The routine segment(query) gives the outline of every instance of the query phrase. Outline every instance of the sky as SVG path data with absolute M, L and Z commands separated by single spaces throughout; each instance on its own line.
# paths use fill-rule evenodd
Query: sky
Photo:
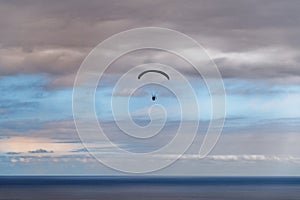
M 112 35 L 130 29 L 150 26 L 167 28 L 179 31 L 193 38 L 203 46 L 212 60 L 217 66 L 223 78 L 226 94 L 226 114 L 225 123 L 221 137 L 212 152 L 205 159 L 199 159 L 196 154 L 201 138 L 197 138 L 188 151 L 176 162 L 169 167 L 152 173 L 156 175 L 227 176 L 275 176 L 300 175 L 300 131 L 300 15 L 299 10 L 300 2 L 291 0 L 283 1 L 278 0 L 246 1 L 230 0 L 225 2 L 220 0 L 200 1 L 155 0 L 151 1 L 137 0 L 96 0 L 87 1 L 81 0 L 64 1 L 36 0 L 0 0 L 0 175 L 28 175 L 33 174 L 58 175 L 125 175 L 101 164 L 85 149 L 80 140 L 75 127 L 72 110 L 72 92 L 76 73 L 84 59 L 95 46 Z M 203 80 L 196 78 L 183 61 L 166 52 L 150 50 L 145 50 L 125 55 L 116 60 L 106 72 L 106 76 L 100 80 L 95 98 L 97 115 L 110 139 L 125 149 L 134 152 L 145 152 L 157 149 L 168 142 L 178 125 L 178 103 L 169 90 L 155 86 L 140 88 L 130 100 L 130 111 L 137 123 L 143 123 L 149 119 L 144 117 L 145 111 L 151 104 L 148 97 L 155 92 L 160 102 L 169 112 L 167 126 L 163 131 L 162 136 L 148 141 L 132 139 L 122 135 L 113 120 L 110 105 L 110 98 L 115 84 L 120 75 L 136 65 L 151 62 L 165 63 L 175 67 L 188 77 L 199 101 L 201 115 L 199 136 L 207 126 L 210 119 L 210 100 Z M 97 146 L 97 150 L 105 153 L 111 150 L 105 143 Z M 124 91 L 116 95 L 120 98 L 127 96 L 129 91 Z M 175 155 L 162 155 L 158 159 L 167 159 Z M 126 158 L 116 158 L 117 162 L 126 163 Z M 174 86 L 179 87 L 179 83 L 175 79 Z

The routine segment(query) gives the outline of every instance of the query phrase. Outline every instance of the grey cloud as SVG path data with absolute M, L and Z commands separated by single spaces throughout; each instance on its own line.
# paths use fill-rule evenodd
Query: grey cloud
M 22 137 L 25 135 L 34 137 L 38 138 L 42 137 L 43 138 L 49 138 L 56 141 L 60 141 L 62 143 L 80 143 L 80 140 L 76 131 L 75 125 L 73 121 L 45 121 L 33 119 L 23 120 L 18 119 L 12 120 L 14 119 L 10 119 L 2 122 L 0 124 L 1 127 L 0 136 L 6 139 L 7 136 L 12 137 Z
M 144 26 L 162 25 L 200 36 L 206 38 L 210 38 L 216 41 L 219 45 L 226 44 L 227 48 L 237 46 L 246 48 L 275 43 L 277 44 L 284 43 L 291 45 L 295 45 L 294 38 L 299 45 L 299 39 L 296 33 L 299 33 L 299 14 L 298 9 L 299 5 L 299 1 L 287 1 L 283 2 L 279 0 L 265 1 L 246 1 L 230 0 L 225 3 L 221 0 L 203 1 L 192 0 L 186 1 L 139 1 L 135 0 L 117 1 L 99 1 L 93 0 L 88 2 L 81 0 L 52 2 L 54 1 L 40 1 L 31 0 L 27 1 L 3 1 L 1 7 L 1 14 L 7 17 L 2 17 L 1 24 L 6 27 L 0 36 L 6 45 L 11 45 L 22 44 L 30 46 L 40 45 L 75 46 L 92 46 L 112 34 L 131 27 Z
M 46 73 L 56 75 L 64 75 L 72 73 L 78 69 L 85 55 L 84 53 L 77 50 L 67 49 L 53 49 L 44 49 L 34 50 L 31 52 L 24 52 L 20 49 L 0 49 L 0 67 L 1 65 L 0 72 L 1 75 L 23 74 Z
M 85 148 L 79 148 L 81 149 L 76 149 L 71 152 L 79 153 L 84 152 L 85 153 L 86 152 L 90 152 Z
M 10 155 L 17 155 L 22 153 L 20 152 L 8 152 L 5 154 Z
M 257 79 L 266 78 L 282 78 L 284 79 L 292 77 L 297 77 L 299 81 L 300 76 L 299 63 L 297 60 L 298 52 L 294 50 L 290 49 L 280 48 L 270 48 L 266 49 L 259 49 L 252 51 L 246 52 L 216 53 L 213 57 L 214 62 L 218 65 L 222 74 L 224 78 L 232 78 L 236 77 L 249 79 L 253 78 Z
M 206 1 L 197 1 L 193 0 L 187 1 L 139 1 L 135 0 L 119 1 L 97 1 L 95 0 L 87 2 L 82 0 L 54 2 L 52 1 L 38 1 L 30 0 L 28 1 L 4 1 L 1 6 L 3 15 L 8 17 L 2 18 L 1 24 L 6 25 L 8 29 L 3 31 L 1 36 L 7 44 L 28 44 L 53 45 L 64 46 L 68 45 L 72 46 L 93 45 L 111 34 L 129 27 L 139 26 L 164 24 L 171 28 L 175 28 L 205 37 L 210 36 L 218 40 L 225 36 L 226 38 L 237 41 L 235 45 L 243 46 L 239 43 L 250 45 L 250 40 L 256 41 L 251 46 L 259 45 L 260 36 L 268 41 L 260 41 L 265 43 L 271 40 L 274 40 L 274 36 L 278 37 L 285 42 L 292 44 L 292 39 L 285 36 L 293 36 L 298 40 L 295 34 L 299 29 L 299 14 L 298 9 L 299 5 L 299 1 L 291 1 L 283 2 L 279 0 L 265 1 L 244 1 L 232 0 L 225 2 L 220 0 Z M 273 33 L 268 36 L 265 32 Z M 276 40 L 277 43 L 284 42 Z M 32 37 L 33 32 L 36 37 Z M 27 38 L 23 36 L 31 36 Z
M 205 160 L 209 160 L 216 161 L 221 162 L 219 161 L 228 162 L 234 162 L 232 161 L 241 162 L 262 162 L 266 161 L 285 162 L 291 162 L 298 163 L 300 162 L 300 158 L 290 155 L 279 156 L 277 155 L 272 155 L 252 154 L 232 155 L 226 154 L 222 154 L 224 155 L 209 155 L 203 159 Z M 182 155 L 181 159 L 185 159 L 200 160 L 198 154 L 186 154 Z M 177 157 L 178 155 L 171 154 L 168 154 L 164 155 L 159 155 L 156 157 L 160 158 L 165 159 Z
M 210 159 L 216 161 L 244 161 L 248 162 L 255 161 L 269 161 L 286 162 L 295 162 L 299 163 L 300 159 L 300 158 L 292 156 L 283 156 L 265 155 L 212 155 L 207 157 L 207 159 Z
M 2 46 L 17 46 L 22 45 L 23 50 L 30 52 L 33 48 L 41 46 L 80 47 L 93 46 L 101 40 L 118 31 L 121 27 L 126 28 L 126 14 L 129 18 L 133 10 L 118 1 L 91 1 L 87 2 L 82 0 L 53 2 L 53 1 L 30 1 L 5 1 L 1 3 L 1 15 L 7 17 L 1 17 L 0 24 L 6 28 L 2 30 L 0 36 Z
M 28 153 L 35 154 L 48 153 L 54 153 L 54 151 L 50 151 L 43 149 L 36 149 L 38 150 L 28 151 Z
M 195 38 L 208 50 L 210 55 L 218 65 L 224 78 L 269 78 L 280 83 L 288 82 L 295 83 L 300 83 L 299 60 L 300 36 L 300 26 L 299 1 L 283 1 L 277 0 L 257 1 L 244 1 L 232 0 L 225 2 L 220 0 L 204 1 L 191 0 L 187 1 L 139 1 L 135 0 L 115 1 L 99 1 L 93 0 L 88 2 L 81 0 L 67 1 L 37 1 L 33 0 L 17 1 L 1 1 L 0 12 L 0 75 L 10 75 L 22 73 L 47 73 L 52 75 L 48 88 L 67 87 L 72 86 L 76 72 L 87 53 L 97 44 L 113 34 L 131 28 L 145 26 L 160 26 L 179 30 Z M 244 60 L 237 54 L 235 61 L 229 56 L 234 53 L 243 53 L 245 56 L 255 54 L 267 57 L 257 61 L 250 56 Z M 142 58 L 144 62 L 153 59 L 150 55 Z M 121 73 L 124 68 L 120 65 L 115 72 Z M 132 60 L 141 58 L 135 56 Z

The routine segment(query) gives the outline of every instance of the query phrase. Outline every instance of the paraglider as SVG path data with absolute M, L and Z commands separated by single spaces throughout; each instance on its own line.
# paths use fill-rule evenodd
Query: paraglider
M 152 72 L 161 74 L 167 78 L 169 81 L 170 79 L 170 78 L 168 74 L 160 70 L 150 69 L 152 70 L 147 70 L 142 72 L 138 75 L 138 79 L 140 79 L 144 74 Z M 152 94 L 152 98 L 151 98 L 153 102 L 156 101 L 157 98 L 155 94 Z

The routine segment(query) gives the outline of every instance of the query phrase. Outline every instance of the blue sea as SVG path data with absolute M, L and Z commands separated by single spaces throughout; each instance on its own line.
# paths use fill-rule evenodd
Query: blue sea
M 98 199 L 109 200 L 130 200 L 134 199 L 145 200 L 162 200 L 166 199 L 179 200 L 193 199 L 202 200 L 261 200 L 265 199 L 276 200 L 292 200 L 300 199 L 300 178 L 296 177 L 195 177 L 191 178 L 187 177 L 112 177 L 76 176 L 3 176 L 0 179 L 0 200 L 7 200 L 56 200 L 94 200 Z

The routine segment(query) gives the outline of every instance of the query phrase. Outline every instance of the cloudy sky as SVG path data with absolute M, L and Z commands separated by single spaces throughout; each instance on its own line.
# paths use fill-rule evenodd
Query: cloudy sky
M 84 59 L 95 46 L 112 35 L 129 29 L 150 26 L 169 28 L 179 31 L 197 40 L 206 50 L 211 59 L 216 63 L 224 80 L 226 92 L 226 120 L 222 136 L 213 151 L 205 159 L 199 160 L 196 155 L 199 144 L 197 140 L 180 160 L 170 167 L 155 173 L 177 175 L 300 175 L 300 85 L 300 2 L 296 0 L 283 1 L 279 0 L 248 1 L 230 0 L 193 1 L 159 0 L 148 1 L 140 0 L 90 0 L 55 1 L 45 0 L 0 0 L 0 174 L 88 174 L 107 175 L 119 173 L 102 165 L 90 155 L 81 143 L 75 128 L 72 112 L 72 91 L 76 73 Z M 156 141 L 130 140 L 122 135 L 111 119 L 111 110 L 109 106 L 109 98 L 118 76 L 134 65 L 150 62 L 159 62 L 175 66 L 187 76 L 195 88 L 205 87 L 185 67 L 184 63 L 166 52 L 147 50 L 126 55 L 114 62 L 103 81 L 102 87 L 98 87 L 96 98 L 97 115 L 111 139 L 125 149 L 135 152 L 146 152 L 164 145 L 175 131 L 178 112 L 171 113 L 163 137 Z M 131 109 L 137 120 L 144 121 L 140 111 L 151 104 L 147 100 L 152 92 L 157 93 L 161 104 L 174 111 L 177 103 L 173 96 L 167 90 L 148 87 L 143 89 L 132 98 L 134 104 Z M 208 96 L 197 90 L 203 117 L 200 123 L 204 130 L 209 121 Z M 96 147 L 105 154 L 110 151 L 109 147 L 103 144 Z M 175 155 L 162 155 L 158 159 L 167 159 Z M 125 90 L 120 97 L 128 95 Z

